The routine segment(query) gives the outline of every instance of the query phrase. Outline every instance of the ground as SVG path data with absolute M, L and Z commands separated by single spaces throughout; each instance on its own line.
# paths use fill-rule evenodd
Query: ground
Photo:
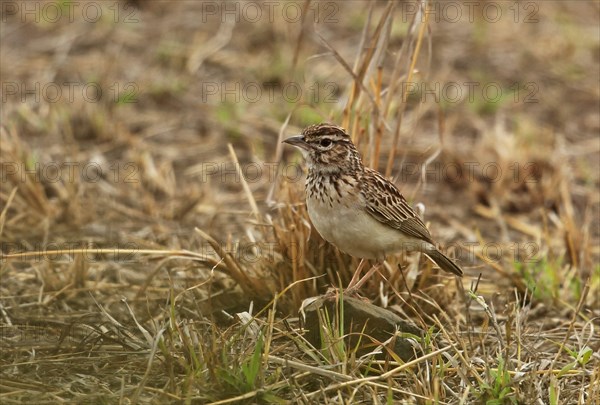
M 371 1 L 254 2 L 86 1 L 11 1 L 0 3 L 0 77 L 2 82 L 0 212 L 0 389 L 3 403 L 164 403 L 481 403 L 600 404 L 600 52 L 599 3 L 582 1 L 427 2 L 423 3 Z M 364 285 L 360 293 L 378 307 L 388 309 L 424 333 L 398 336 L 415 346 L 415 358 L 403 361 L 386 345 L 365 336 L 358 342 L 375 343 L 367 353 L 347 334 L 341 312 L 320 317 L 319 343 L 309 344 L 299 312 L 303 301 L 348 282 L 359 262 L 324 242 L 310 225 L 303 201 L 304 169 L 300 155 L 280 141 L 321 120 L 347 127 L 367 163 L 393 180 L 411 203 L 424 209 L 424 219 L 441 248 L 456 259 L 466 272 L 460 281 L 440 272 L 422 256 L 400 255 Z

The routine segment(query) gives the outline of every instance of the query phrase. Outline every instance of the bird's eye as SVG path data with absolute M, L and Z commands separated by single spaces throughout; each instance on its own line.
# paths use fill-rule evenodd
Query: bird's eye
M 327 147 L 331 145 L 332 141 L 329 139 L 322 139 L 320 142 L 320 146 L 325 147 Z

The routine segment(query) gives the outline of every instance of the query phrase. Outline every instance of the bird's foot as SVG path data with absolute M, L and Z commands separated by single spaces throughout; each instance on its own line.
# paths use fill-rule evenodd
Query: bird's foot
M 364 297 L 359 294 L 359 289 L 354 287 L 343 289 L 338 288 L 334 287 L 330 287 L 322 297 L 327 300 L 337 300 L 347 297 L 359 299 L 367 302 L 371 301 Z

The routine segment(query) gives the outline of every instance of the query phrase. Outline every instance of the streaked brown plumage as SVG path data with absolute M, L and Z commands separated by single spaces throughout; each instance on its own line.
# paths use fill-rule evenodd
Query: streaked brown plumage
M 459 276 L 463 274 L 459 266 L 437 249 L 431 235 L 422 221 L 403 196 L 395 185 L 374 170 L 363 166 L 359 153 L 344 129 L 331 124 L 318 124 L 307 127 L 301 135 L 288 138 L 284 142 L 300 148 L 307 161 L 308 171 L 306 186 L 306 196 L 308 212 L 314 226 L 324 239 L 335 245 L 341 250 L 355 257 L 383 261 L 387 255 L 403 251 L 420 251 L 429 257 L 444 270 Z

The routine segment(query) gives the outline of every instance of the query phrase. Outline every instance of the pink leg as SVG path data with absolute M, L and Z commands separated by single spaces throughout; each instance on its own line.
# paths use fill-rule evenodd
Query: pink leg
M 347 288 L 349 288 L 356 284 L 359 280 L 360 278 L 360 274 L 362 270 L 363 264 L 364 266 L 365 259 L 361 259 L 359 265 L 355 271 L 351 280 Z
M 379 268 L 379 264 L 375 264 L 363 277 L 359 279 L 360 269 L 361 271 L 361 266 L 363 262 L 361 262 L 351 281 L 345 290 L 352 293 L 360 288 Z

